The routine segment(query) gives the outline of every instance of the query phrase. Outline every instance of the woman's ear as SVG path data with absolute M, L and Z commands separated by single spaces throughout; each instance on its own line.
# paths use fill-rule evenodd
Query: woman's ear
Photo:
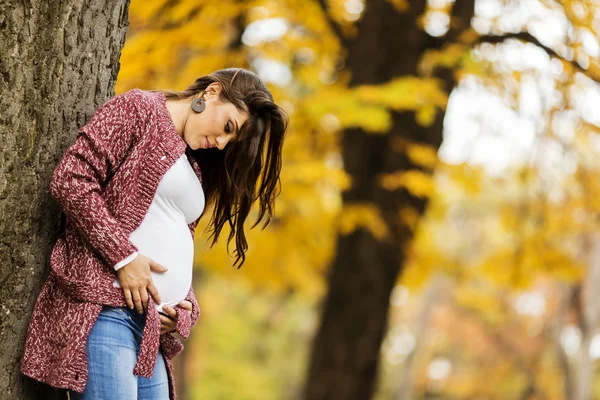
M 218 82 L 214 82 L 210 84 L 209 84 L 204 91 L 206 97 L 207 96 L 208 97 L 219 96 L 221 92 L 222 88 L 221 84 Z

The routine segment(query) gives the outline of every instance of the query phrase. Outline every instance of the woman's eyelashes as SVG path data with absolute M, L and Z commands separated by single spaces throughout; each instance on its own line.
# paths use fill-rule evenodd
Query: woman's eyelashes
M 224 130 L 227 135 L 231 134 L 232 133 L 236 133 L 232 130 L 234 130 L 234 124 L 233 124 L 230 119 L 226 124 Z M 230 138 L 229 142 L 237 142 L 237 134 L 235 134 Z

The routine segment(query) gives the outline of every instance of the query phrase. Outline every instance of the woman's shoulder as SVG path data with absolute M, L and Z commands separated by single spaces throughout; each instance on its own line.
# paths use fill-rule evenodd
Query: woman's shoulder
M 164 111 L 166 108 L 165 97 L 162 92 L 142 89 L 138 88 L 133 88 L 117 96 L 123 97 L 122 101 L 134 105 L 137 110 L 139 116 L 145 121 L 159 119 L 164 116 Z
M 113 97 L 111 100 L 116 100 L 120 102 L 125 105 L 129 105 L 134 106 L 141 112 L 154 109 L 159 105 L 160 100 L 159 95 L 162 93 L 156 93 L 151 91 L 138 88 L 133 88 Z

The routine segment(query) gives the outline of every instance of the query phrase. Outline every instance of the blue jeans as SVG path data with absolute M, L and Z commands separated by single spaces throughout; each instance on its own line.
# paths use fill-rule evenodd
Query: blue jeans
M 69 390 L 71 400 L 103 400 L 108 399 L 131 400 L 137 399 L 152 400 L 163 400 L 169 398 L 168 378 L 162 353 L 160 349 L 151 379 L 132 374 L 135 365 L 145 324 L 146 314 L 138 314 L 136 310 L 131 310 L 127 307 L 114 307 L 104 306 L 89 335 L 86 346 L 86 350 L 88 365 L 88 378 L 83 395 Z

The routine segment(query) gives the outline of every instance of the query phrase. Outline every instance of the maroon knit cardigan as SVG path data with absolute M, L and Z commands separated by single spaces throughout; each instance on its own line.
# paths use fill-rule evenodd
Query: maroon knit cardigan
M 28 328 L 21 370 L 26 375 L 55 387 L 71 389 L 83 393 L 88 378 L 86 352 L 87 338 L 103 306 L 126 306 L 122 289 L 112 285 L 116 277 L 114 265 L 139 249 L 129 240 L 129 235 L 140 225 L 150 205 L 162 177 L 181 155 L 186 153 L 187 145 L 177 132 L 166 107 L 166 99 L 163 93 L 134 89 L 110 99 L 99 108 L 84 127 L 80 128 L 73 144 L 67 149 L 52 175 L 49 192 L 63 208 L 67 217 L 65 228 L 54 245 L 50 258 L 51 270 L 37 300 Z M 139 353 L 133 374 L 151 378 L 160 346 L 164 356 L 169 383 L 170 399 L 176 398 L 171 359 L 183 349 L 182 342 L 171 333 L 160 334 L 160 319 L 153 300 L 149 295 L 148 310 Z M 201 314 L 191 286 L 185 299 L 192 303 L 192 314 L 177 306 L 177 332 L 186 339 Z M 200 167 L 192 156 L 187 157 L 201 182 Z M 198 220 L 188 225 L 192 236 Z

